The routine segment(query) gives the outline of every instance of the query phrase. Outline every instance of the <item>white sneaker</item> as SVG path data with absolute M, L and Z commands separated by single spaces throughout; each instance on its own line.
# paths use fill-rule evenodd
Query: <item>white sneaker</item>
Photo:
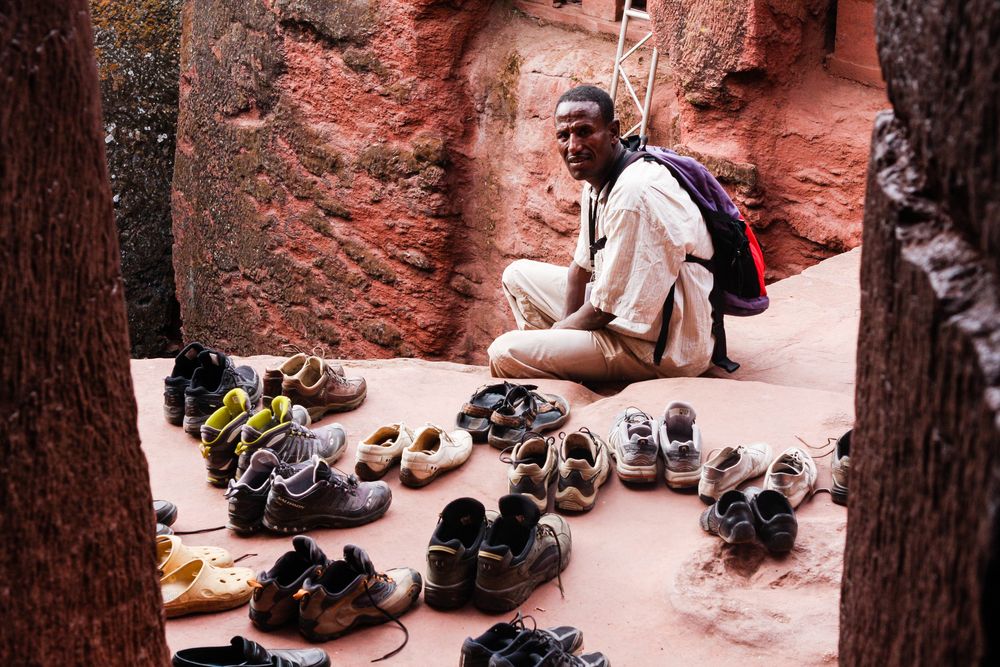
M 791 447 L 784 452 L 771 463 L 767 470 L 764 488 L 770 490 L 776 490 L 786 497 L 793 508 L 797 508 L 803 500 L 812 493 L 815 488 L 818 475 L 817 467 L 814 460 L 809 453 L 797 447 Z
M 701 475 L 701 435 L 699 427 L 695 424 L 696 416 L 694 408 L 686 402 L 674 401 L 666 407 L 663 418 L 659 424 L 659 442 L 665 463 L 665 481 L 670 488 L 686 488 L 698 485 Z
M 403 450 L 411 445 L 414 437 L 413 432 L 401 423 L 381 427 L 359 443 L 356 454 L 355 474 L 361 479 L 367 481 L 373 481 L 381 478 L 395 463 L 401 459 Z
M 772 456 L 771 447 L 766 443 L 753 443 L 736 447 L 726 447 L 703 465 L 698 490 L 700 499 L 707 504 L 715 503 L 726 491 L 737 488 L 743 481 L 756 477 L 764 473 Z
M 657 420 L 637 408 L 630 407 L 617 416 L 608 438 L 616 464 L 616 471 L 621 481 L 629 483 L 655 483 L 657 476 L 657 461 L 659 452 Z
M 442 473 L 460 466 L 470 457 L 473 446 L 472 437 L 466 430 L 457 430 L 449 433 L 434 425 L 428 424 L 416 432 L 412 444 L 403 450 L 401 463 L 400 478 L 405 485 L 413 487 L 420 487 L 428 484 Z

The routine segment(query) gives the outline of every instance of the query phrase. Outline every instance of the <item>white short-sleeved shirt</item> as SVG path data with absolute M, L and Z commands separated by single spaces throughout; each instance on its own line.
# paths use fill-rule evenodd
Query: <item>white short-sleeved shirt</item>
M 653 349 L 661 328 L 663 304 L 672 285 L 676 284 L 674 308 L 660 369 L 679 375 L 699 375 L 710 366 L 713 345 L 710 294 L 713 284 L 712 272 L 699 264 L 684 261 L 687 254 L 710 260 L 715 250 L 699 209 L 666 167 L 652 162 L 638 160 L 623 171 L 610 193 L 606 186 L 598 195 L 589 184 L 584 184 L 581 199 L 581 229 L 574 258 L 575 263 L 593 273 L 589 300 L 595 308 L 617 316 L 606 328 L 623 336 L 623 341 L 636 356 L 647 363 L 653 364 Z M 597 222 L 595 239 L 607 237 L 605 248 L 598 250 L 592 267 L 589 250 L 589 209 L 595 200 Z

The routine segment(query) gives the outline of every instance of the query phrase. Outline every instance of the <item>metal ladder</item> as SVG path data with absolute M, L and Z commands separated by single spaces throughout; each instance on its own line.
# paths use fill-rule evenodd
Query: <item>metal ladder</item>
M 636 91 L 622 67 L 624 61 L 653 37 L 652 29 L 633 46 L 625 51 L 627 30 L 630 18 L 650 22 L 650 17 L 648 12 L 632 9 L 632 0 L 625 0 L 610 92 L 612 100 L 616 99 L 618 84 L 620 77 L 640 115 L 640 121 L 622 135 L 630 136 L 638 129 L 642 144 L 646 143 L 646 133 L 654 84 L 654 79 L 658 61 L 658 49 L 653 45 L 651 57 L 644 102 L 640 103 L 639 98 Z

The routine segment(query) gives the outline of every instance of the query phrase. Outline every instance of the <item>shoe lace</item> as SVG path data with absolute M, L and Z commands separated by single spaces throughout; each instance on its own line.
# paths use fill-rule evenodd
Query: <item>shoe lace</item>
M 295 422 L 291 422 L 291 426 L 290 428 L 291 434 L 307 438 L 312 439 L 316 438 L 316 434 L 309 429 Z
M 837 438 L 829 437 L 824 445 L 816 446 L 811 445 L 798 435 L 794 437 L 807 448 L 815 452 L 822 451 L 828 447 L 831 447 L 822 454 L 814 454 L 812 455 L 814 459 L 823 458 L 830 455 L 835 451 L 836 447 Z
M 625 410 L 622 416 L 619 420 L 619 424 L 624 421 L 630 424 L 636 424 L 644 421 L 651 420 L 650 416 L 639 408 L 634 406 L 628 406 Z
M 373 578 L 377 581 L 384 582 L 391 585 L 395 583 L 385 573 L 377 573 L 373 577 L 365 578 L 364 583 L 366 596 L 371 604 L 388 619 L 392 621 L 402 629 L 404 633 L 404 638 L 402 643 L 395 649 L 379 658 L 371 660 L 371 662 L 379 662 L 387 659 L 397 654 L 407 645 L 409 637 L 408 630 L 398 617 L 382 608 L 376 601 L 369 588 L 369 579 Z
M 553 537 L 557 548 L 558 559 L 557 574 L 557 584 L 562 598 L 564 599 L 565 597 L 563 586 L 561 580 L 562 558 L 561 545 L 556 532 L 554 528 L 547 524 L 538 524 L 538 529 L 540 533 L 548 533 Z

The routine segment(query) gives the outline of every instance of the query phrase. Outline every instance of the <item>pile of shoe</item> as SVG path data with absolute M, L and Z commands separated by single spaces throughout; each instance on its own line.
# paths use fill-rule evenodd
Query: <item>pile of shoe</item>
M 477 638 L 469 637 L 463 642 L 460 664 L 464 667 L 610 667 L 610 661 L 601 653 L 579 654 L 583 647 L 583 633 L 574 627 L 562 626 L 542 630 L 534 627 L 529 630 L 525 624 L 525 618 L 520 613 L 509 622 L 497 623 Z
M 232 477 L 239 477 L 246 471 L 251 455 L 261 449 L 269 449 L 284 463 L 293 464 L 308 460 L 315 455 L 332 465 L 346 450 L 346 436 L 342 426 L 336 423 L 314 430 L 309 428 L 311 420 L 306 409 L 291 402 L 288 397 L 278 396 L 272 400 L 269 406 L 255 413 L 250 397 L 239 387 L 227 393 L 220 408 L 213 413 L 201 427 L 201 451 L 205 459 L 209 483 L 224 488 Z
M 271 449 L 261 449 L 254 452 L 243 475 L 236 481 L 230 481 L 225 497 L 229 500 L 228 527 L 239 534 L 251 534 L 263 527 L 276 533 L 289 534 L 320 528 L 352 527 L 369 523 L 383 516 L 391 504 L 392 496 L 390 488 L 383 482 L 364 482 L 331 467 L 325 460 L 314 454 L 308 461 L 292 464 L 283 461 Z
M 319 649 L 291 649 L 269 650 L 257 643 L 243 637 L 234 636 L 228 646 L 186 648 L 178 651 L 172 656 L 172 667 L 330 667 L 330 660 L 327 654 Z
M 248 366 L 236 366 L 232 359 L 224 353 L 207 348 L 198 342 L 191 342 L 177 356 L 171 373 L 164 381 L 164 415 L 169 424 L 183 425 L 185 432 L 195 436 L 199 435 L 201 425 L 217 410 L 222 406 L 224 396 L 232 389 L 240 388 L 247 394 L 251 405 L 256 405 L 262 394 L 262 382 L 255 370 Z
M 228 610 L 248 602 L 253 591 L 250 582 L 253 573 L 249 568 L 234 567 L 233 557 L 225 550 L 215 547 L 190 547 L 183 544 L 180 538 L 174 535 L 165 535 L 156 537 L 158 566 L 165 613 L 168 618 L 189 614 Z
M 608 445 L 586 427 L 567 434 L 560 433 L 560 440 L 558 446 L 552 437 L 546 438 L 534 432 L 527 433 L 518 444 L 504 451 L 501 460 L 510 464 L 508 472 L 508 492 L 523 494 L 532 501 L 541 512 L 546 511 L 551 493 L 552 483 L 557 480 L 555 496 L 555 508 L 564 511 L 579 512 L 588 511 L 595 505 L 599 488 L 609 477 L 611 464 Z M 504 457 L 509 451 L 509 458 Z
M 658 476 L 658 460 L 662 457 L 664 464 L 664 478 L 669 487 L 675 489 L 692 487 L 698 484 L 701 468 L 701 432 L 695 422 L 697 414 L 690 404 L 678 400 L 667 405 L 662 419 L 658 420 L 638 408 L 630 407 L 617 416 L 608 438 L 615 461 L 617 474 L 623 482 L 633 484 L 654 484 Z
M 792 550 L 797 533 L 797 521 L 793 511 L 814 492 L 818 474 L 815 462 L 809 453 L 797 447 L 790 448 L 771 461 L 771 447 L 764 442 L 734 447 L 726 447 L 704 465 L 698 492 L 702 501 L 713 504 L 701 514 L 701 526 L 707 532 L 718 535 L 728 543 L 743 543 L 753 541 L 756 536 L 773 553 L 783 553 Z M 737 489 L 741 483 L 765 473 L 764 488 L 751 487 L 743 491 Z
M 329 560 L 313 539 L 305 536 L 298 536 L 293 539 L 293 550 L 282 555 L 269 570 L 260 573 L 250 581 L 253 591 L 250 603 L 250 619 L 255 626 L 264 631 L 273 631 L 288 625 L 296 625 L 303 636 L 312 641 L 327 641 L 344 635 L 360 627 L 394 621 L 409 635 L 398 617 L 413 607 L 419 597 L 422 586 L 421 574 L 410 568 L 395 568 L 382 573 L 377 572 L 365 551 L 355 545 L 345 545 L 343 560 Z M 393 655 L 405 646 L 405 639 L 403 645 L 385 657 Z
M 395 463 L 400 463 L 400 479 L 403 484 L 415 488 L 425 486 L 442 474 L 459 467 L 467 461 L 472 453 L 473 443 L 471 435 L 463 430 L 447 432 L 435 425 L 427 424 L 414 432 L 403 423 L 395 423 L 377 429 L 359 443 L 356 453 L 355 474 L 360 478 L 368 481 L 381 479 Z
M 489 612 L 509 612 L 526 601 L 539 585 L 555 577 L 559 577 L 570 561 L 572 542 L 569 524 L 556 514 L 541 514 L 534 502 L 522 494 L 510 494 L 499 499 L 499 513 L 487 513 L 482 503 L 472 498 L 460 498 L 449 503 L 441 513 L 427 550 L 427 573 L 425 585 L 425 600 L 430 606 L 440 609 L 454 609 L 462 606 L 471 598 L 477 608 Z
M 475 442 L 486 442 L 499 450 L 518 444 L 529 431 L 541 433 L 560 427 L 569 419 L 570 407 L 565 398 L 557 395 L 539 393 L 535 385 L 520 385 L 506 382 L 480 387 L 463 407 L 456 419 L 457 427 L 469 432 Z

